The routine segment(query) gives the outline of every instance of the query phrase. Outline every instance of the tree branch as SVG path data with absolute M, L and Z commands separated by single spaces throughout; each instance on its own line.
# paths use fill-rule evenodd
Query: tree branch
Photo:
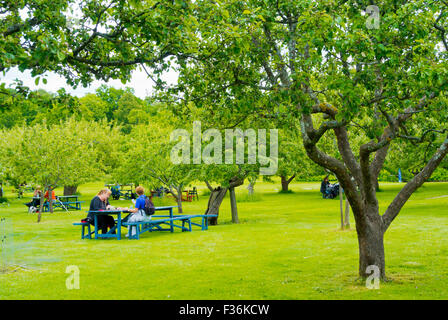
M 417 189 L 422 186 L 425 181 L 430 178 L 430 177 L 434 171 L 439 165 L 447 154 L 448 152 L 448 135 L 439 148 L 420 173 L 416 175 L 413 179 L 409 181 L 397 195 L 387 209 L 382 218 L 384 226 L 384 231 L 386 231 L 389 226 L 399 213 L 406 202 Z

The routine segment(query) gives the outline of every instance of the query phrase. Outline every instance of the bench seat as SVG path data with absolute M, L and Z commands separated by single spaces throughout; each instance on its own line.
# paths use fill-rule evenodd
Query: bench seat
M 82 226 L 82 235 L 81 239 L 92 239 L 92 234 L 94 234 L 94 231 L 91 231 L 90 223 L 86 222 L 80 222 L 78 223 L 73 223 L 74 226 Z M 87 229 L 87 233 L 86 235 L 85 229 Z
M 182 229 L 182 231 L 192 231 L 192 225 L 199 226 L 203 230 L 208 230 L 208 218 L 212 217 L 216 217 L 218 215 L 201 215 L 174 215 L 173 218 L 169 218 L 169 216 L 163 216 L 155 215 L 151 216 L 154 218 L 158 217 L 163 219 L 153 219 L 145 221 L 135 222 L 123 222 L 122 225 L 128 227 L 132 226 L 136 227 L 136 234 L 132 237 L 128 237 L 131 239 L 139 239 L 140 234 L 147 231 L 151 233 L 153 229 L 162 230 L 160 226 L 162 224 L 166 224 L 171 225 L 171 222 L 176 221 L 182 221 L 182 226 L 174 225 L 172 226 Z M 194 218 L 202 218 L 202 224 L 195 223 L 190 220 Z M 188 223 L 188 227 L 184 226 Z

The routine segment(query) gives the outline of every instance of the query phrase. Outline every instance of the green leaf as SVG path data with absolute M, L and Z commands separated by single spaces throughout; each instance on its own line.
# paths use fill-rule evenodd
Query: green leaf
M 57 55 L 58 59 L 61 61 L 63 61 L 65 58 L 65 54 L 63 52 L 59 51 L 58 50 Z

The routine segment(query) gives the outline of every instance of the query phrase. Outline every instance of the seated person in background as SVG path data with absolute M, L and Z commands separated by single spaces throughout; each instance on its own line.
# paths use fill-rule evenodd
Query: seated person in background
M 122 222 L 137 222 L 144 221 L 150 219 L 150 216 L 149 218 L 147 217 L 144 209 L 145 207 L 146 196 L 144 194 L 144 188 L 140 186 L 139 186 L 135 189 L 138 197 L 135 202 L 135 208 L 133 209 L 127 209 L 131 214 L 124 218 Z M 135 235 L 136 231 L 135 226 L 131 226 L 128 232 L 127 237 L 131 236 L 131 237 Z
M 27 205 L 29 208 L 29 213 L 34 212 L 39 212 L 40 203 L 40 199 L 42 196 L 42 191 L 39 189 L 42 187 L 38 186 L 37 186 L 33 193 L 33 198 L 31 202 L 24 204 Z
M 330 186 L 330 183 L 328 178 L 328 174 L 323 180 L 321 184 L 320 192 L 321 192 L 324 198 L 326 197 L 327 193 L 327 188 L 331 187 Z
M 322 194 L 324 199 L 333 199 L 337 197 L 339 193 L 339 183 L 331 184 L 328 179 L 328 176 L 323 179 L 321 186 L 321 192 Z
M 44 196 L 44 198 L 47 200 L 45 201 L 49 201 L 49 190 L 47 190 Z M 57 199 L 56 198 L 54 190 L 52 190 L 52 194 L 51 196 L 53 201 Z
M 42 195 L 41 186 L 37 186 L 35 190 L 34 189 L 33 197 L 36 198 L 40 198 Z
M 47 190 L 44 196 L 45 200 L 45 203 L 50 202 L 49 194 L 49 190 Z M 56 200 L 56 198 L 54 190 L 52 190 L 51 196 L 53 204 Z
M 110 205 L 108 200 L 112 192 L 108 189 L 102 189 L 91 201 L 89 211 L 113 210 L 114 208 Z M 98 228 L 101 229 L 102 233 L 103 234 L 107 233 L 107 229 L 115 227 L 115 221 L 112 216 L 100 214 L 101 215 L 97 215 L 98 223 Z M 85 220 L 94 226 L 94 213 L 89 213 Z
M 32 205 L 37 208 L 41 207 L 40 206 L 40 199 L 42 196 L 41 186 L 38 185 L 34 191 L 33 194 L 33 198 Z M 40 210 L 38 209 L 35 211 L 37 212 Z

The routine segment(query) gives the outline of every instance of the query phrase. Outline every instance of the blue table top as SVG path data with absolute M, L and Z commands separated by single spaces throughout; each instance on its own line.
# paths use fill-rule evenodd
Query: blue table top
M 96 214 L 114 214 L 125 213 L 129 213 L 129 211 L 127 210 L 100 210 L 96 211 L 92 210 L 93 211 L 88 211 L 88 212 Z

